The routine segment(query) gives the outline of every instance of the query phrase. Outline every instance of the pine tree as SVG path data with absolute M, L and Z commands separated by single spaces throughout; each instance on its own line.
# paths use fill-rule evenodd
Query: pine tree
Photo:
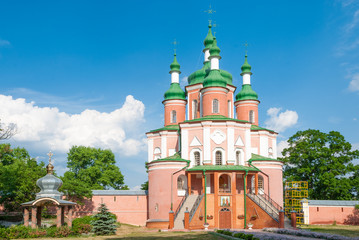
M 98 209 L 98 214 L 94 215 L 94 219 L 92 222 L 93 228 L 93 232 L 97 235 L 114 235 L 116 232 L 116 220 L 113 216 L 108 210 L 108 209 L 105 204 L 102 203 Z

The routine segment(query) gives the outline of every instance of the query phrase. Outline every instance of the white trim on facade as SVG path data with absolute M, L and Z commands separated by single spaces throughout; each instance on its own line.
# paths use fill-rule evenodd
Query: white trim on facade
M 166 158 L 167 156 L 167 137 L 165 136 L 161 136 L 161 158 Z
M 188 130 L 186 129 L 182 129 L 181 133 L 182 133 L 181 138 L 182 142 L 181 140 L 181 154 L 183 159 L 188 159 Z
M 153 159 L 153 148 L 154 140 L 150 138 L 148 140 L 148 162 L 151 162 Z

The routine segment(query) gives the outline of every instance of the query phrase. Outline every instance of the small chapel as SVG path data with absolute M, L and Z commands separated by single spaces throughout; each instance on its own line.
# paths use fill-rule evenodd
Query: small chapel
M 221 52 L 217 39 L 212 33 L 211 24 L 208 25 L 208 33 L 204 41 L 204 59 L 202 68 L 188 76 L 188 84 L 183 91 L 179 85 L 180 66 L 175 53 L 170 68 L 171 82 L 169 88 L 164 94 L 164 126 L 146 133 L 148 141 L 148 214 L 147 227 L 163 227 L 167 226 L 171 229 L 246 228 L 248 224 L 252 224 L 253 228 L 278 227 L 283 200 L 282 162 L 277 159 L 276 132 L 259 126 L 258 111 L 259 102 L 258 94 L 253 90 L 251 80 L 252 70 L 245 53 L 241 70 L 243 84 L 237 91 L 230 73 L 220 68 Z

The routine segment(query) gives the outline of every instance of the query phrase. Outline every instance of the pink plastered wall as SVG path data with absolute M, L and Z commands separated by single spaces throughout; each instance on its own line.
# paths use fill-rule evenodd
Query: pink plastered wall
M 263 176 L 264 184 L 264 189 L 265 193 L 270 195 L 271 198 L 281 206 L 283 206 L 283 187 L 282 170 L 280 165 L 270 165 L 272 164 L 265 165 L 261 164 L 257 164 L 253 161 L 253 165 L 261 169 L 264 174 L 260 174 Z M 265 175 L 266 174 L 269 176 L 269 185 L 268 182 L 268 177 Z M 279 163 L 275 162 L 273 163 L 277 164 Z M 275 166 L 277 168 L 272 168 Z
M 177 173 L 172 177 L 172 173 L 176 172 L 186 166 L 186 163 L 178 164 L 173 164 L 166 162 L 160 162 L 149 166 L 149 171 L 148 175 L 149 183 L 149 199 L 148 203 L 149 215 L 149 219 L 160 219 L 164 220 L 169 218 L 169 212 L 171 209 L 171 178 L 173 183 L 172 187 L 173 191 L 172 190 L 173 197 L 172 199 L 173 203 L 178 203 L 181 198 L 177 194 L 177 179 L 179 175 L 184 174 L 183 170 Z M 177 206 L 173 206 L 174 211 Z
M 229 92 L 220 91 L 222 90 L 216 90 L 219 88 L 217 87 L 203 93 L 202 95 L 203 107 L 203 116 L 214 115 L 219 115 L 228 116 L 228 112 L 227 93 Z M 217 113 L 213 113 L 212 103 L 214 99 L 217 99 L 219 104 L 219 112 Z M 209 89 L 211 88 L 206 88 Z
M 93 204 L 96 210 L 101 203 L 105 203 L 111 213 L 114 213 L 117 217 L 117 221 L 124 223 L 135 225 L 139 225 L 144 226 L 146 223 L 148 215 L 147 200 L 148 200 L 146 195 L 132 196 L 116 195 L 111 196 L 93 196 L 92 199 Z
M 355 206 L 311 206 L 313 205 L 309 206 L 309 224 L 333 224 L 334 222 L 337 224 L 359 224 L 359 211 L 355 210 Z

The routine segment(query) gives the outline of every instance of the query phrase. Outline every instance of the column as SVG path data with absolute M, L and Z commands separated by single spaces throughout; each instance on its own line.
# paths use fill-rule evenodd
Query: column
M 71 229 L 72 225 L 73 210 L 72 206 L 68 206 L 68 225 Z
M 205 179 L 203 172 L 202 173 L 202 190 L 203 188 L 202 193 L 202 194 L 206 193 L 204 191 L 206 191 L 205 186 L 204 178 Z
M 29 211 L 27 207 L 25 207 L 24 210 L 24 219 L 23 217 L 24 221 L 24 226 L 28 227 L 29 225 Z
M 279 212 L 279 228 L 284 228 L 285 225 L 284 224 L 285 217 L 284 212 L 285 211 L 281 210 Z
M 36 228 L 37 212 L 37 208 L 36 206 L 32 206 L 31 219 L 31 226 L 32 228 Z
M 191 195 L 191 178 L 192 174 L 190 173 L 188 173 L 187 183 L 188 185 L 188 195 Z
M 56 223 L 57 227 L 61 227 L 62 224 L 61 223 L 62 215 L 61 217 L 62 212 L 62 208 L 61 206 L 57 206 L 57 219 Z
M 291 214 L 291 225 L 295 230 L 296 228 L 296 211 L 292 211 L 290 212 Z
M 189 229 L 189 212 L 187 208 L 184 214 L 184 227 L 185 229 Z
M 175 212 L 171 211 L 169 213 L 169 229 L 173 229 L 174 225 L 174 213 Z
M 236 172 L 232 172 L 231 177 L 231 190 L 232 200 L 231 204 L 232 210 L 232 228 L 237 228 L 236 223 L 237 214 L 236 197 Z
M 65 208 L 66 207 L 62 207 L 61 210 L 61 225 L 64 225 L 64 221 L 65 211 L 64 212 Z
M 258 173 L 256 173 L 255 176 L 255 195 L 258 195 Z
M 215 226 L 213 227 L 218 228 L 219 226 L 219 212 L 218 199 L 218 172 L 214 172 L 214 218 Z
M 36 213 L 37 225 L 39 227 L 41 227 L 41 221 L 42 207 L 40 206 L 38 207 L 37 208 L 37 215 Z

